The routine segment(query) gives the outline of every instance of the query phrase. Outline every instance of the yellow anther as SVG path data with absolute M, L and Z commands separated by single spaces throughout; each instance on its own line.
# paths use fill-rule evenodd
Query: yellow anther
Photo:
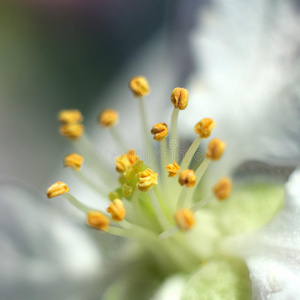
M 56 182 L 49 187 L 46 192 L 48 198 L 51 198 L 56 197 L 65 193 L 69 192 L 69 189 L 66 183 L 62 182 Z
M 68 155 L 64 158 L 64 166 L 66 167 L 70 167 L 76 170 L 80 170 L 82 166 L 84 159 L 81 155 L 74 153 L 72 153 Z
M 98 211 L 91 211 L 87 213 L 87 224 L 91 226 L 102 231 L 106 231 L 108 229 L 109 225 L 110 222 L 108 217 L 107 217 L 102 213 Z
M 117 192 L 111 192 L 108 194 L 108 198 L 109 196 L 110 201 L 114 201 L 115 199 L 119 198 L 119 196 Z
M 210 135 L 212 130 L 216 125 L 214 121 L 210 118 L 205 118 L 203 119 L 195 125 L 194 129 L 195 133 L 200 135 L 201 138 L 208 138 Z
M 186 186 L 189 188 L 191 188 L 195 185 L 196 181 L 196 177 L 197 178 L 193 170 L 187 169 L 182 171 L 179 174 L 178 181 L 181 186 L 187 185 Z
M 59 122 L 63 123 L 64 124 L 71 124 L 78 123 L 83 121 L 83 117 L 80 111 L 75 109 L 71 110 L 63 110 L 59 112 L 58 117 Z
M 178 210 L 175 214 L 175 220 L 177 224 L 180 229 L 186 231 L 192 228 L 195 224 L 195 218 L 194 214 L 191 210 L 187 209 L 180 209 L 182 210 Z
M 74 123 L 76 124 L 67 124 L 61 125 L 59 130 L 61 135 L 69 139 L 74 140 L 75 140 L 81 137 L 84 132 L 84 127 L 83 125 L 79 123 Z
M 177 109 L 183 110 L 187 107 L 189 95 L 188 90 L 183 88 L 178 87 L 174 89 L 173 90 L 171 94 L 171 101 L 173 104 L 175 109 L 179 108 Z
M 144 171 L 140 172 L 137 177 L 138 181 L 137 186 L 140 191 L 147 191 L 151 189 L 151 188 L 159 182 L 157 180 L 158 174 L 153 172 L 152 170 L 148 168 Z
M 126 183 L 125 182 L 122 186 L 122 193 L 124 197 L 129 197 L 133 192 L 133 187 L 130 185 Z
M 126 213 L 125 208 L 123 202 L 119 199 L 115 199 L 109 206 L 106 211 L 111 214 L 112 219 L 115 221 L 122 221 L 124 218 Z
M 154 139 L 157 141 L 161 141 L 168 136 L 168 128 L 166 124 L 164 123 L 158 123 L 153 126 L 151 132 L 154 136 Z
M 135 97 L 141 97 L 148 94 L 150 90 L 149 85 L 145 77 L 141 76 L 137 76 L 139 77 L 134 77 L 130 80 L 129 85 L 129 87 L 133 93 Z
M 119 115 L 116 110 L 110 109 L 106 109 L 100 114 L 98 120 L 99 124 L 103 127 L 108 128 L 115 126 L 118 123 L 119 119 Z
M 131 149 L 133 150 L 127 151 L 129 152 L 120 156 L 115 159 L 116 166 L 116 170 L 120 173 L 124 173 L 126 170 L 126 169 L 130 167 L 134 164 L 139 160 L 139 158 L 136 154 L 135 150 Z
M 212 160 L 219 160 L 221 157 L 225 149 L 226 145 L 224 142 L 218 139 L 214 139 L 209 142 L 209 143 L 206 154 L 206 157 Z
M 168 177 L 175 177 L 180 169 L 180 168 L 176 161 L 173 161 L 173 164 L 168 164 L 166 167 L 166 169 L 169 173 Z
M 219 181 L 213 188 L 213 192 L 219 201 L 226 199 L 229 195 L 230 195 L 232 187 L 232 183 L 231 179 L 227 177 L 224 177 L 219 180 Z

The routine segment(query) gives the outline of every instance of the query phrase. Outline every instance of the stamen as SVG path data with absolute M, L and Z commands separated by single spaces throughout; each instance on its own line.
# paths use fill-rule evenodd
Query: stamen
M 218 139 L 215 139 L 211 140 L 208 146 L 206 154 L 206 157 L 212 160 L 219 160 L 221 157 L 225 149 L 226 145 L 224 142 Z
M 115 159 L 116 167 L 117 172 L 122 173 L 124 173 L 128 168 L 132 166 L 137 162 L 139 161 L 139 157 L 136 154 L 135 150 L 132 149 L 127 152 L 127 153 L 120 156 Z
M 106 109 L 99 115 L 98 120 L 99 124 L 103 127 L 105 128 L 109 128 L 113 127 L 118 123 L 119 119 L 119 115 L 116 110 L 110 109 Z
M 180 209 L 182 210 L 178 210 L 175 214 L 175 220 L 178 226 L 181 230 L 186 231 L 192 228 L 195 224 L 195 219 L 194 214 L 191 210 L 187 209 Z
M 83 135 L 84 131 L 84 127 L 82 124 L 78 123 L 72 123 L 68 124 L 65 124 L 60 126 L 59 131 L 62 136 L 68 139 L 72 140 L 76 140 L 80 138 Z
M 153 126 L 151 132 L 154 136 L 153 138 L 157 141 L 159 141 L 159 142 L 165 139 L 168 135 L 168 128 L 166 124 L 164 123 L 158 123 Z
M 213 190 L 214 194 L 219 201 L 225 200 L 230 195 L 232 187 L 232 182 L 228 177 L 224 177 L 219 180 L 219 181 L 213 188 Z
M 174 108 L 172 113 L 171 120 L 171 132 L 170 141 L 171 157 L 171 161 L 178 160 L 178 152 L 179 146 L 178 137 L 177 122 L 179 111 L 179 109 Z
M 177 174 L 180 169 L 180 168 L 176 161 L 174 161 L 173 164 L 168 164 L 166 167 L 166 169 L 169 173 L 168 177 L 176 177 Z
M 152 204 L 158 220 L 160 225 L 161 225 L 162 229 L 164 230 L 169 227 L 169 223 L 161 208 L 160 204 L 154 191 L 154 190 L 151 189 L 149 193 L 151 198 Z
M 64 194 L 62 196 L 66 199 L 76 208 L 81 211 L 85 213 L 88 213 L 89 211 L 93 211 L 93 209 L 86 205 L 80 202 L 79 200 L 69 193 Z
M 185 169 L 189 167 L 191 161 L 194 155 L 202 141 L 202 139 L 199 135 L 194 141 L 185 154 L 180 166 L 181 169 Z
M 178 109 L 183 110 L 187 107 L 188 103 L 189 94 L 187 89 L 182 88 L 178 87 L 174 89 L 173 90 L 171 94 L 171 101 L 173 104 L 175 109 Z
M 195 185 L 197 177 L 195 175 L 194 171 L 189 169 L 188 169 L 181 171 L 179 175 L 178 181 L 181 186 L 185 186 L 184 185 L 189 188 L 191 188 Z
M 150 90 L 149 85 L 146 78 L 142 76 L 138 76 L 132 78 L 129 83 L 129 87 L 133 93 L 135 97 L 141 97 L 149 94 Z
M 109 200 L 113 202 L 114 200 L 119 198 L 119 196 L 117 192 L 111 192 L 108 194 Z
M 195 133 L 200 135 L 201 138 L 208 138 L 210 135 L 212 130 L 216 125 L 212 119 L 210 118 L 205 118 L 203 119 L 195 125 L 194 129 Z
M 90 225 L 90 226 L 102 231 L 107 231 L 107 230 L 109 227 L 109 219 L 102 213 L 98 211 L 91 211 L 87 212 L 87 224 Z
M 48 198 L 51 198 L 59 196 L 65 193 L 69 192 L 69 189 L 66 183 L 62 182 L 56 182 L 49 187 L 46 192 Z
M 63 110 L 59 112 L 58 117 L 58 121 L 64 124 L 70 124 L 79 123 L 83 121 L 83 117 L 80 111 L 75 109 L 71 110 Z
M 169 238 L 174 235 L 174 234 L 178 232 L 179 228 L 178 226 L 174 226 L 169 228 L 168 229 L 159 235 L 159 239 L 161 240 L 165 240 Z
M 126 183 L 125 182 L 122 186 L 122 193 L 124 197 L 128 197 L 133 193 L 133 189 L 135 189 L 130 185 Z
M 193 205 L 190 209 L 190 210 L 194 212 L 194 213 L 201 209 L 201 208 L 205 206 L 214 199 L 213 196 L 209 195 L 211 196 L 209 196 L 206 198 Z
M 155 185 L 159 182 L 157 180 L 158 174 L 153 172 L 152 170 L 148 168 L 144 171 L 140 172 L 137 177 L 138 181 L 137 186 L 139 190 L 145 192 L 149 190 Z
M 106 211 L 111 214 L 112 219 L 115 221 L 122 221 L 124 218 L 126 213 L 125 208 L 123 202 L 119 199 L 115 199 L 109 206 Z
M 72 153 L 68 155 L 64 158 L 64 166 L 66 167 L 70 167 L 77 171 L 81 169 L 84 159 L 82 156 L 76 153 Z

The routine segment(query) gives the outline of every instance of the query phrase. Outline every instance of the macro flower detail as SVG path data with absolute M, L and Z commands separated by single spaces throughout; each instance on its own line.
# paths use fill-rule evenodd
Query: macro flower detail
M 59 122 L 60 122 L 63 124 L 74 124 L 79 123 L 83 121 L 83 117 L 80 111 L 75 109 L 73 110 L 63 110 L 59 112 L 58 117 Z
M 146 151 L 137 154 L 135 150 L 127 147 L 124 136 L 119 135 L 117 126 L 110 126 L 119 114 L 114 111 L 106 110 L 105 122 L 118 148 L 123 153 L 115 158 L 115 170 L 106 162 L 93 156 L 95 147 L 85 131 L 80 139 L 74 140 L 73 144 L 79 151 L 66 156 L 65 165 L 71 166 L 79 180 L 97 192 L 102 201 L 111 202 L 103 209 L 89 205 L 74 196 L 65 183 L 60 182 L 53 185 L 46 191 L 49 197 L 62 196 L 85 215 L 89 226 L 111 235 L 133 239 L 149 259 L 162 278 L 178 273 L 190 274 L 208 262 L 209 266 L 226 266 L 231 273 L 231 261 L 241 266 L 242 278 L 246 283 L 245 290 L 249 290 L 249 280 L 244 263 L 236 262 L 239 257 L 229 253 L 223 241 L 238 228 L 242 231 L 244 226 L 237 226 L 240 219 L 244 220 L 251 219 L 251 213 L 242 210 L 238 212 L 239 219 L 229 218 L 231 209 L 240 207 L 243 198 L 234 194 L 232 190 L 232 181 L 228 178 L 215 179 L 215 186 L 209 186 L 209 194 L 203 187 L 202 179 L 211 162 L 221 159 L 225 148 L 225 142 L 216 138 L 209 141 L 205 155 L 200 158 L 196 154 L 203 141 L 209 137 L 215 123 L 209 118 L 202 119 L 194 128 L 197 136 L 180 161 L 179 154 L 178 117 L 181 103 L 188 103 L 188 91 L 180 88 L 181 95 L 175 97 L 172 91 L 172 96 L 176 100 L 172 114 L 169 128 L 167 123 L 158 123 L 149 130 L 147 114 L 140 93 L 138 101 L 142 125 L 142 135 Z M 271 218 L 278 208 L 271 205 L 267 213 L 262 215 L 258 222 L 259 226 Z M 151 133 L 154 134 L 154 139 L 160 142 L 160 157 L 156 158 Z M 89 168 L 102 179 L 103 185 L 89 179 Z M 83 125 L 77 122 L 71 125 Z M 86 162 L 83 167 L 83 157 Z M 172 179 L 178 175 L 178 180 Z M 135 82 L 131 84 L 136 88 Z
M 142 76 L 137 76 L 139 77 L 135 77 L 130 80 L 129 85 L 130 88 L 135 97 L 141 97 L 146 95 L 149 94 L 150 90 L 149 85 L 146 78 Z
M 175 109 L 183 110 L 187 108 L 189 95 L 188 90 L 183 88 L 178 87 L 174 89 L 171 94 L 171 101 L 173 104 Z
M 102 127 L 109 128 L 114 126 L 118 123 L 119 119 L 119 115 L 118 114 L 115 110 L 111 109 L 105 109 L 99 116 L 99 123 Z

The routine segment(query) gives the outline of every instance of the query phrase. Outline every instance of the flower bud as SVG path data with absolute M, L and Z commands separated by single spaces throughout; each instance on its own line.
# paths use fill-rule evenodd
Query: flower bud
M 116 110 L 110 109 L 105 109 L 99 116 L 98 121 L 101 126 L 107 128 L 113 127 L 118 123 L 119 119 L 119 115 Z
M 137 186 L 140 191 L 144 191 L 144 192 L 149 190 L 155 185 L 158 183 L 157 178 L 158 174 L 153 172 L 152 170 L 148 168 L 144 171 L 140 172 L 137 177 L 138 181 Z
M 68 155 L 64 158 L 64 166 L 66 167 L 70 167 L 74 169 L 75 170 L 80 170 L 82 166 L 84 160 L 82 156 L 78 154 L 74 153 L 72 153 Z
M 210 118 L 205 118 L 203 119 L 195 125 L 194 129 L 195 133 L 200 135 L 201 138 L 208 138 L 210 135 L 212 130 L 216 125 L 212 119 Z
M 186 231 L 192 228 L 195 224 L 195 218 L 194 214 L 191 210 L 187 209 L 180 209 L 182 210 L 178 210 L 175 214 L 175 220 L 177 224 L 180 229 Z
M 140 97 L 144 96 L 148 94 L 150 90 L 149 85 L 145 77 L 141 76 L 137 76 L 139 77 L 134 77 L 130 80 L 129 85 L 129 87 L 133 93 L 135 97 Z
M 171 101 L 173 104 L 175 109 L 179 108 L 177 109 L 183 110 L 187 107 L 189 95 L 188 90 L 183 88 L 178 87 L 174 89 L 173 90 L 171 94 Z
M 66 183 L 62 182 L 56 182 L 49 187 L 46 192 L 48 198 L 51 198 L 59 196 L 65 193 L 69 192 L 69 189 Z
M 158 123 L 153 126 L 151 132 L 154 136 L 154 138 L 155 140 L 160 142 L 161 141 L 165 138 L 167 137 L 168 133 L 168 128 L 166 124 L 164 123 Z
M 108 228 L 110 223 L 108 217 L 106 217 L 103 213 L 96 211 L 89 211 L 87 215 L 87 224 L 97 229 L 102 231 L 106 231 Z
M 218 139 L 214 139 L 209 142 L 209 143 L 206 154 L 206 157 L 212 160 L 219 160 L 221 157 L 225 149 L 226 145 L 224 142 Z
M 120 199 L 115 199 L 109 206 L 106 211 L 111 214 L 112 219 L 115 221 L 121 221 L 124 219 L 126 211 L 123 203 Z
M 181 186 L 182 186 L 186 185 L 188 188 L 192 188 L 195 185 L 196 181 L 196 176 L 193 170 L 188 169 L 181 171 L 179 174 L 178 181 Z
M 219 180 L 219 181 L 213 188 L 213 192 L 219 201 L 226 199 L 230 194 L 232 189 L 232 182 L 228 177 L 224 177 Z

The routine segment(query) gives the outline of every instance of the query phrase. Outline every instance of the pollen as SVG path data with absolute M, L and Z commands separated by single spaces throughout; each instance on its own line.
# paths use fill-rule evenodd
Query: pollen
M 214 121 L 210 118 L 205 118 L 203 119 L 195 125 L 194 129 L 195 133 L 200 135 L 201 138 L 208 138 L 210 135 L 212 130 L 216 125 Z
M 155 185 L 159 182 L 157 180 L 158 174 L 153 172 L 154 171 L 148 168 L 144 171 L 140 172 L 137 177 L 138 181 L 137 186 L 139 190 L 144 192 L 149 190 Z
M 195 218 L 194 214 L 191 210 L 187 209 L 180 209 L 182 210 L 178 210 L 175 214 L 175 220 L 178 226 L 181 230 L 186 231 L 192 228 L 195 224 Z
M 63 110 L 59 112 L 58 117 L 58 121 L 64 124 L 73 124 L 78 123 L 83 121 L 83 117 L 80 111 L 75 109 L 71 110 Z
M 82 166 L 84 159 L 82 156 L 76 153 L 72 153 L 68 155 L 64 158 L 64 166 L 66 167 L 70 167 L 74 169 L 75 170 L 80 170 Z
M 133 192 L 133 187 L 130 185 L 126 183 L 125 182 L 122 186 L 122 193 L 124 197 L 129 197 Z
M 134 77 L 130 80 L 129 85 L 129 87 L 133 93 L 135 97 L 141 97 L 146 95 L 149 94 L 150 90 L 149 85 L 146 78 L 142 76 L 137 76 L 139 77 Z
M 61 135 L 71 140 L 75 140 L 79 138 L 83 135 L 84 131 L 84 127 L 82 124 L 78 123 L 69 123 L 71 124 L 67 124 L 61 125 L 59 130 Z
M 179 108 L 177 109 L 183 110 L 187 107 L 189 95 L 188 90 L 183 88 L 178 87 L 174 89 L 173 90 L 171 94 L 171 101 L 173 104 L 175 109 Z
M 115 126 L 118 123 L 119 119 L 119 115 L 116 110 L 110 109 L 105 109 L 99 116 L 98 121 L 101 126 L 106 128 L 110 128 Z
M 180 168 L 176 161 L 173 161 L 173 164 L 168 164 L 166 167 L 166 169 L 169 173 L 168 177 L 175 177 L 180 169 Z
M 127 152 L 127 153 L 120 156 L 115 159 L 116 167 L 117 172 L 122 173 L 124 173 L 126 170 L 137 162 L 139 161 L 139 157 L 136 154 L 135 150 L 132 149 Z
M 179 174 L 178 181 L 181 186 L 188 186 L 186 187 L 191 188 L 195 185 L 196 181 L 196 177 L 197 178 L 193 170 L 188 169 L 181 171 Z
M 219 181 L 213 188 L 213 192 L 215 196 L 216 196 L 218 200 L 225 200 L 230 195 L 232 188 L 232 183 L 231 179 L 227 177 L 224 177 L 219 180 Z
M 212 160 L 219 160 L 222 156 L 226 146 L 226 144 L 222 141 L 218 139 L 214 139 L 209 142 L 209 143 L 206 154 L 206 157 Z
M 65 193 L 69 192 L 69 189 L 66 183 L 62 182 L 56 182 L 49 187 L 46 192 L 48 198 L 51 198 L 59 196 Z
M 155 140 L 160 142 L 161 141 L 168 136 L 168 128 L 166 124 L 164 123 L 158 123 L 153 126 L 151 132 L 154 136 L 154 138 Z
M 91 211 L 87 213 L 87 224 L 97 229 L 102 231 L 106 231 L 108 228 L 110 223 L 108 217 L 107 217 L 102 213 L 98 211 Z
M 106 211 L 111 214 L 112 219 L 115 221 L 121 221 L 124 219 L 126 212 L 123 202 L 119 199 L 115 199 L 109 206 Z

